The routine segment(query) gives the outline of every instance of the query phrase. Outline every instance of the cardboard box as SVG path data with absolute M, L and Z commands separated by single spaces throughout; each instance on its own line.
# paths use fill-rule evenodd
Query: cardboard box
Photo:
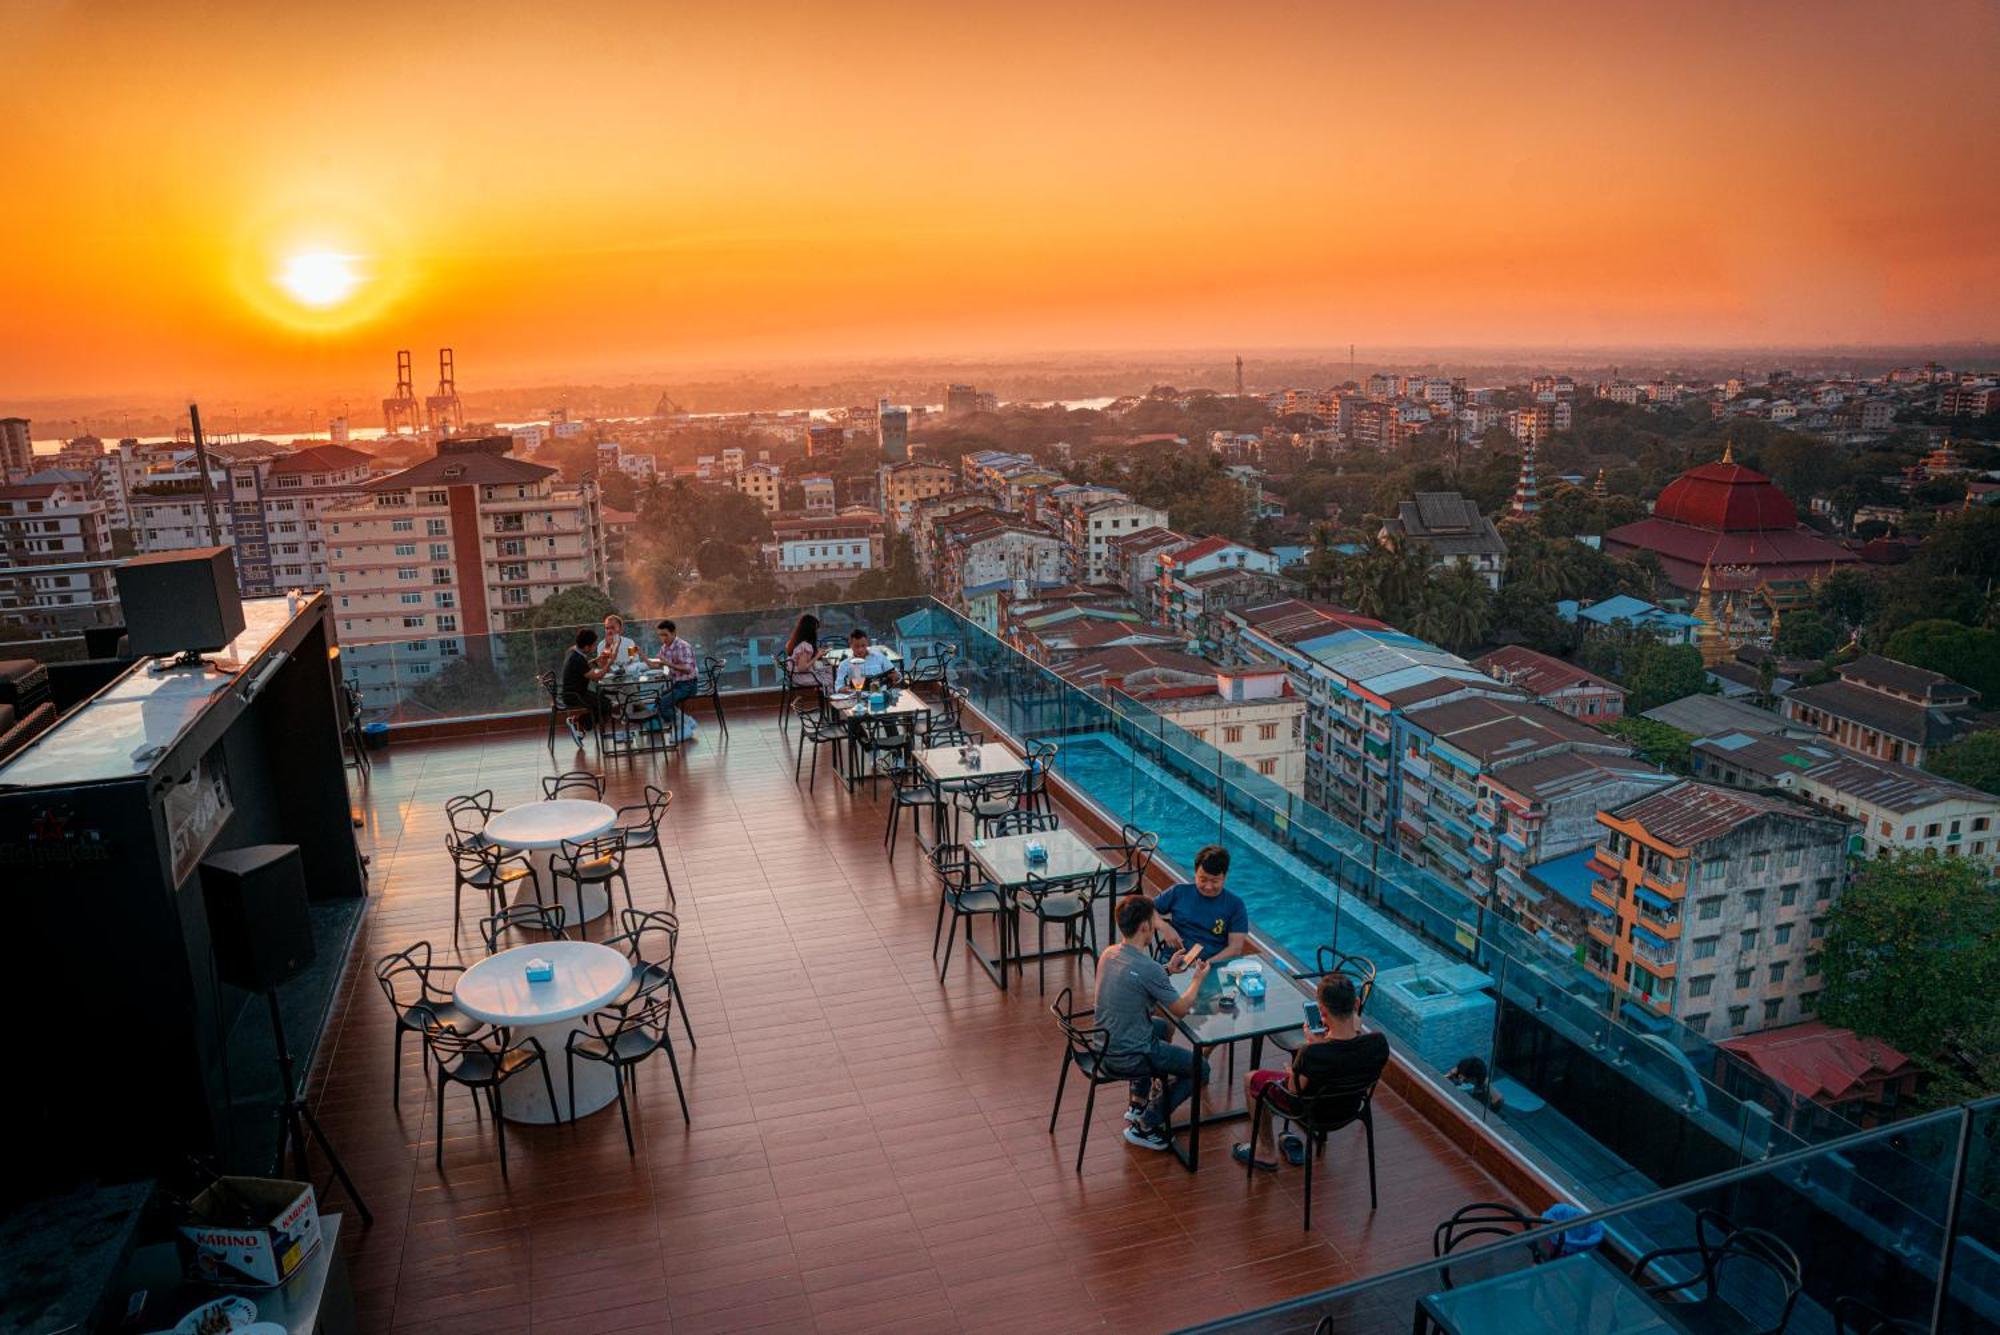
M 321 1233 L 314 1191 L 310 1183 L 246 1177 L 222 1177 L 192 1200 L 189 1220 L 180 1229 L 189 1246 L 184 1251 L 187 1276 L 196 1282 L 227 1287 L 268 1288 L 285 1282 L 319 1245 Z

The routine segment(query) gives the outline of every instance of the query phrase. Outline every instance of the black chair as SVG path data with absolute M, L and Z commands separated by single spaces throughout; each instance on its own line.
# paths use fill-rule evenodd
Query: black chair
M 496 808 L 494 793 L 490 788 L 472 794 L 454 797 L 446 801 L 444 808 L 451 830 L 461 843 L 476 848 L 489 842 L 485 828 Z
M 817 671 L 811 668 L 804 671 L 795 671 L 788 664 L 781 669 L 779 707 L 781 731 L 785 730 L 798 712 L 799 702 L 804 701 L 815 704 L 826 694 L 825 685 Z
M 947 684 L 943 693 L 942 712 L 946 720 L 953 726 L 962 726 L 969 699 L 969 692 L 964 688 Z
M 1505 1203 L 1477 1202 L 1460 1208 L 1434 1228 L 1433 1252 L 1434 1258 L 1443 1258 L 1462 1246 L 1477 1239 L 1515 1237 L 1541 1227 L 1546 1221 Z M 1440 1267 L 1438 1273 L 1442 1286 L 1447 1289 L 1453 1287 L 1449 1267 Z M 1542 1259 L 1540 1251 L 1531 1248 L 1531 1260 L 1537 1263 Z
M 1255 1147 L 1264 1118 L 1270 1116 L 1292 1123 L 1300 1130 L 1305 1154 L 1303 1168 L 1304 1180 L 1303 1229 L 1310 1232 L 1314 1154 L 1324 1155 L 1328 1135 L 1358 1121 L 1365 1131 L 1371 1211 L 1378 1205 L 1372 1109 L 1372 1097 L 1380 1077 L 1379 1069 L 1375 1074 L 1309 1084 L 1305 1092 L 1293 1095 L 1282 1081 L 1270 1083 L 1260 1093 L 1253 1107 L 1250 1144 Z M 1255 1155 L 1245 1171 L 1255 1177 Z
M 433 1026 L 446 1026 L 467 1031 L 477 1028 L 479 1023 L 457 1009 L 454 993 L 457 978 L 464 973 L 464 966 L 432 964 L 432 947 L 428 941 L 419 941 L 404 950 L 383 956 L 375 966 L 375 977 L 395 1016 L 392 1074 L 392 1104 L 400 1106 L 401 1043 L 406 1032 L 424 1033 Z
M 1018 800 L 1022 808 L 1047 812 L 1052 810 L 1052 802 L 1049 790 L 1049 776 L 1053 769 L 1058 748 L 1055 743 L 1043 741 L 1029 744 L 1025 756 L 1026 770 L 1021 776 Z
M 985 838 L 1002 838 L 1016 835 L 1053 832 L 1059 828 L 1058 818 L 1052 813 L 1011 809 L 978 821 L 978 834 Z
M 620 807 L 616 813 L 617 821 L 614 831 L 623 836 L 626 849 L 654 847 L 665 880 L 669 904 L 678 902 L 664 853 L 663 840 L 660 824 L 673 799 L 673 792 L 649 784 L 645 789 L 645 802 Z
M 526 851 L 511 851 L 491 842 L 476 846 L 466 844 L 454 836 L 447 836 L 447 843 L 454 862 L 454 936 L 459 922 L 463 889 L 469 887 L 481 890 L 487 897 L 487 914 L 496 913 L 508 900 L 510 887 L 523 880 L 529 881 L 536 903 L 543 902 L 543 895 L 538 872 Z
M 1021 774 L 1017 773 L 992 774 L 971 779 L 955 787 L 950 795 L 957 812 L 971 817 L 974 836 L 985 835 L 984 823 L 991 818 L 1017 809 L 1019 803 Z
M 342 726 L 343 737 L 351 753 L 352 760 L 357 770 L 365 773 L 371 769 L 372 761 L 368 753 L 364 723 L 364 708 L 362 692 L 350 682 L 342 681 L 340 685 L 343 711 Z
M 447 1027 L 435 1026 L 425 1031 L 425 1040 L 439 1071 L 436 1120 L 436 1168 L 443 1170 L 444 1109 L 447 1084 L 460 1083 L 477 1097 L 484 1094 L 493 1116 L 503 1179 L 507 1174 L 503 1086 L 509 1079 L 531 1068 L 539 1066 L 553 1115 L 560 1116 L 545 1051 L 539 1041 L 531 1036 L 514 1043 L 503 1028 L 463 1034 Z
M 712 708 L 719 731 L 724 739 L 729 735 L 724 707 L 721 684 L 726 665 L 722 659 L 711 655 L 703 658 L 695 692 L 681 703 L 683 709 L 697 700 L 706 700 Z
M 1356 1015 L 1362 1014 L 1371 995 L 1377 969 L 1373 961 L 1364 956 L 1340 953 L 1329 946 L 1322 946 L 1317 949 L 1315 970 L 1297 975 L 1301 981 L 1315 981 L 1331 974 L 1340 973 L 1353 980 L 1357 994 Z M 1302 1030 L 1292 1029 L 1270 1036 L 1274 1045 L 1282 1051 L 1294 1052 L 1307 1041 Z
M 960 921 L 965 921 L 968 941 L 972 940 L 971 919 L 981 916 L 994 916 L 1004 944 L 1006 902 L 997 888 L 978 878 L 977 869 L 965 845 L 941 842 L 932 850 L 931 863 L 940 883 L 941 898 L 933 943 L 933 959 L 938 958 L 939 937 L 944 934 L 944 953 L 939 977 L 942 984 L 948 974 L 953 946 Z M 945 936 L 944 922 L 947 911 L 951 914 L 951 931 Z
M 1638 1259 L 1630 1273 L 1651 1297 L 1675 1299 L 1667 1309 L 1677 1326 L 1724 1335 L 1783 1335 L 1802 1287 L 1802 1269 L 1796 1253 L 1782 1238 L 1764 1229 L 1737 1226 L 1720 1212 L 1706 1207 L 1695 1214 L 1695 1245 L 1654 1249 Z M 1698 1264 L 1695 1273 L 1687 1279 L 1648 1282 L 1648 1271 L 1659 1262 L 1692 1257 Z M 1700 1296 L 1682 1296 L 1698 1290 Z
M 812 764 L 807 776 L 809 793 L 816 784 L 817 757 L 823 747 L 835 748 L 836 763 L 839 750 L 848 740 L 845 727 L 836 720 L 828 721 L 818 702 L 797 698 L 791 703 L 795 718 L 800 729 L 795 764 L 795 783 L 805 765 L 807 748 L 811 748 Z
M 1065 987 L 1049 1007 L 1065 1037 L 1065 1050 L 1048 1133 L 1054 1135 L 1069 1072 L 1074 1066 L 1088 1082 L 1088 1091 L 1076 1162 L 1076 1171 L 1080 1175 L 1094 1112 L 1095 1092 L 1101 1085 L 1126 1084 L 1133 1078 L 1133 1071 L 1112 1072 L 1108 1051 L 1109 1033 L 1105 1029 L 1078 1023 L 1094 1013 L 1089 1009 L 1073 1009 L 1071 988 Z
M 922 746 L 926 748 L 979 746 L 984 744 L 984 735 L 976 731 L 970 731 L 940 715 L 925 714 Z
M 625 870 L 626 838 L 622 831 L 615 829 L 608 833 L 584 840 L 564 840 L 551 860 L 551 875 L 559 898 L 561 882 L 568 880 L 576 884 L 581 921 L 589 916 L 581 911 L 586 887 L 601 886 L 605 888 L 608 906 L 611 902 L 610 883 L 615 881 L 623 887 L 629 908 L 634 907 L 630 883 Z
M 572 1029 L 565 1042 L 565 1055 L 570 1097 L 569 1120 L 575 1121 L 575 1063 L 580 1059 L 610 1066 L 616 1086 L 618 1104 L 630 1155 L 636 1153 L 627 1100 L 627 1084 L 631 1085 L 636 1096 L 636 1066 L 645 1059 L 661 1049 L 667 1053 L 685 1123 L 691 1123 L 682 1080 L 669 1031 L 674 996 L 670 988 L 640 994 L 626 1009 L 601 1011 L 585 1017 L 589 1028 Z
M 1111 884 L 1109 892 L 1114 900 L 1128 894 L 1142 892 L 1151 865 L 1157 853 L 1159 838 L 1156 833 L 1145 831 L 1128 822 L 1122 825 L 1120 841 L 1113 843 L 1096 845 L 1097 851 L 1111 855 Z
M 942 840 L 942 794 L 938 786 L 906 752 L 900 763 L 893 764 L 889 772 L 892 786 L 888 808 L 884 840 L 893 861 L 899 831 L 900 813 L 907 808 L 912 810 L 913 834 L 921 841 L 921 815 L 926 809 L 932 813 L 933 842 Z
M 613 1004 L 624 1008 L 646 994 L 664 987 L 672 992 L 692 1050 L 698 1049 L 691 1027 L 686 1003 L 678 982 L 675 966 L 680 928 L 675 914 L 666 911 L 629 909 L 621 911 L 621 932 L 603 943 L 624 953 L 633 963 L 633 980 Z
M 568 795 L 579 798 L 589 797 L 585 800 L 601 800 L 604 793 L 604 780 L 599 774 L 579 770 L 543 777 L 542 788 L 546 800 L 558 800 Z
M 567 910 L 562 904 L 546 905 L 526 902 L 507 906 L 479 921 L 479 932 L 489 954 L 495 954 L 504 948 L 502 941 L 509 932 L 515 930 L 539 934 L 540 939 L 567 940 L 566 927 Z
M 916 742 L 917 715 L 870 715 L 855 718 L 852 734 L 862 775 L 867 776 L 872 794 L 878 786 L 885 765 L 896 766 L 910 763 Z
M 1854 1297 L 1843 1295 L 1835 1299 L 1831 1310 L 1835 1325 L 1835 1335 L 1921 1335 L 1931 1329 L 1928 1320 L 1890 1317 L 1868 1303 Z
M 1031 871 L 1018 889 L 1016 904 L 1037 921 L 1037 959 L 1038 995 L 1045 995 L 1045 971 L 1046 927 L 1053 922 L 1063 927 L 1065 947 L 1088 947 L 1094 961 L 1099 954 L 1093 906 L 1108 878 L 1108 873 L 1101 870 L 1047 880 Z
M 557 674 L 552 671 L 542 671 L 536 678 L 538 684 L 549 700 L 546 743 L 551 757 L 555 755 L 557 734 L 571 710 L 564 703 Z

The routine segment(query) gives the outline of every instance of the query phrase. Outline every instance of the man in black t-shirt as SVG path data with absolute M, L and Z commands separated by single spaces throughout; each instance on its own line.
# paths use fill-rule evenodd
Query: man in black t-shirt
M 577 747 L 581 750 L 585 745 L 583 726 L 591 717 L 590 684 L 602 677 L 602 671 L 594 662 L 598 633 L 594 628 L 584 627 L 578 631 L 572 646 L 567 652 L 560 675 L 559 688 L 565 723 Z
M 1268 1088 L 1275 1111 L 1282 1113 L 1297 1110 L 1300 1096 L 1323 1092 L 1331 1087 L 1350 1088 L 1357 1088 L 1378 1079 L 1388 1060 L 1389 1050 L 1385 1035 L 1360 1030 L 1358 993 L 1351 977 L 1332 973 L 1321 979 L 1316 994 L 1322 1029 L 1308 1028 L 1308 1040 L 1295 1051 L 1289 1071 L 1265 1070 L 1247 1072 L 1243 1078 L 1247 1105 L 1253 1107 Z M 1267 1116 L 1260 1126 L 1255 1148 L 1264 1152 L 1255 1159 L 1256 1168 L 1274 1172 L 1278 1166 L 1274 1144 L 1276 1116 Z M 1238 1164 L 1252 1161 L 1253 1146 L 1239 1142 L 1232 1151 Z

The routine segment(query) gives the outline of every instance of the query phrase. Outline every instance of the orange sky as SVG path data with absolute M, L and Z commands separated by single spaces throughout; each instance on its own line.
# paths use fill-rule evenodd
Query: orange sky
M 2000 11 L 1974 1 L 1915 5 L 1150 3 L 428 4 L 1 0 L 0 395 L 153 391 L 239 395 L 299 387 L 377 386 L 396 347 L 455 345 L 465 379 L 648 375 L 734 359 L 1099 348 L 1922 341 L 1988 336 L 2000 271 L 1999 99 Z M 353 305 L 314 318 L 272 282 L 290 254 L 315 247 L 352 255 L 367 277 Z

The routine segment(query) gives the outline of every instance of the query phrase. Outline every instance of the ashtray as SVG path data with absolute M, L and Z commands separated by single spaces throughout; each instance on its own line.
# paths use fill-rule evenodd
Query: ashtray
M 552 981 L 554 976 L 554 966 L 552 962 L 539 958 L 532 958 L 526 962 L 524 972 L 526 980 L 531 983 L 543 983 Z

